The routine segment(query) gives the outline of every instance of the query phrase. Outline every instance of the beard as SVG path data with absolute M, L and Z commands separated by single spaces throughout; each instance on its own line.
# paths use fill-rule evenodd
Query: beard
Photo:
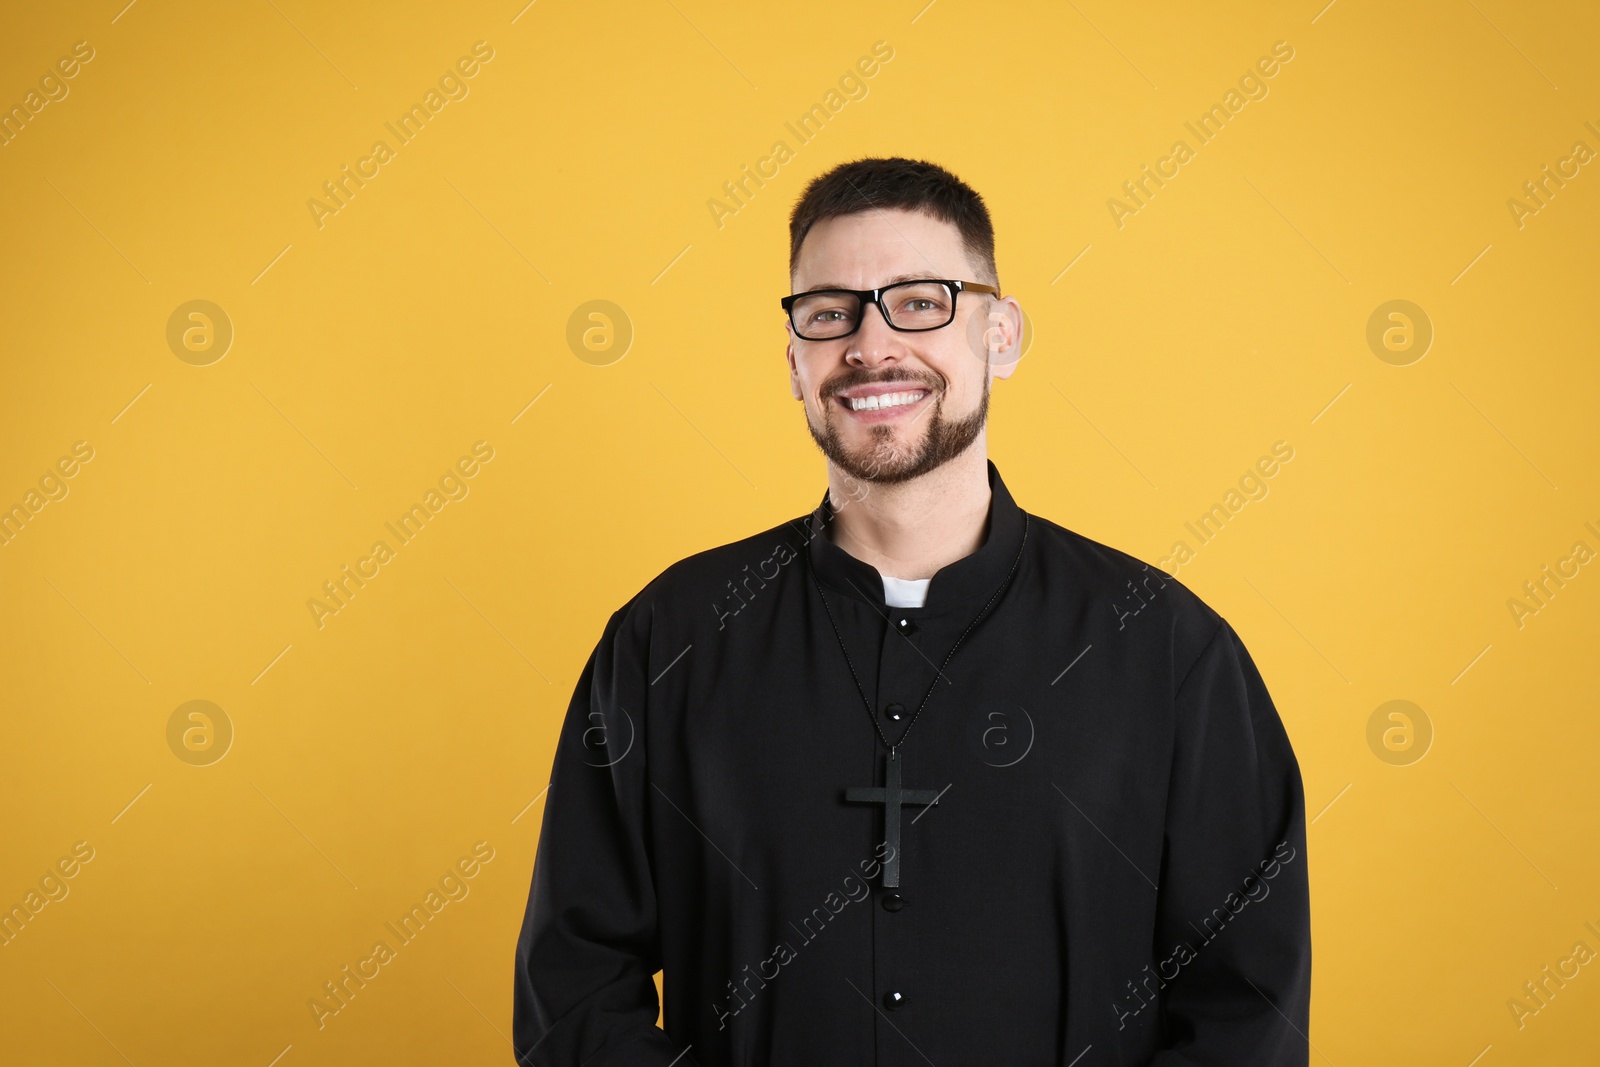
M 961 419 L 945 419 L 942 406 L 945 393 L 934 384 L 916 377 L 863 378 L 832 383 L 823 394 L 830 397 L 826 405 L 823 428 L 820 432 L 807 415 L 807 425 L 813 439 L 828 460 L 856 481 L 885 485 L 905 482 L 933 470 L 962 454 L 977 438 L 985 426 L 990 392 L 989 374 L 984 374 L 983 393 L 975 411 Z M 845 445 L 837 423 L 848 416 L 833 407 L 832 394 L 842 388 L 887 381 L 903 381 L 930 389 L 930 403 L 919 418 L 909 425 L 878 424 L 866 426 L 872 440 L 865 446 L 854 450 Z M 925 417 L 929 424 L 919 440 L 901 441 L 901 435 L 916 434 L 916 423 Z

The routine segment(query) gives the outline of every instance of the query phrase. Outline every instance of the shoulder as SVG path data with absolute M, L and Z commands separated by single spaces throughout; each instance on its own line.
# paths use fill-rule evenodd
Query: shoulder
M 1066 583 L 1092 619 L 1097 613 L 1114 633 L 1139 628 L 1150 638 L 1165 637 L 1176 677 L 1181 678 L 1227 624 L 1224 618 L 1183 582 L 1149 562 L 1030 512 L 1031 535 L 1040 538 L 1036 558 L 1046 571 L 1045 580 Z
M 659 616 L 681 616 L 685 610 L 715 618 L 708 609 L 728 597 L 730 586 L 738 586 L 754 577 L 768 582 L 796 561 L 806 544 L 808 516 L 800 516 L 754 534 L 691 554 L 665 567 L 616 611 L 615 619 L 639 625 Z

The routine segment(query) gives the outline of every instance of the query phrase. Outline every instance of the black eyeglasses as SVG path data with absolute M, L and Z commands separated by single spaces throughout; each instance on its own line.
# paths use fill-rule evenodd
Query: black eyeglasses
M 870 290 L 826 289 L 786 296 L 780 301 L 798 337 L 808 340 L 838 339 L 851 335 L 859 328 L 864 308 L 868 302 L 876 304 L 890 328 L 905 332 L 917 332 L 942 328 L 954 321 L 957 293 L 967 291 L 1000 296 L 998 288 L 978 283 L 944 279 L 917 279 Z

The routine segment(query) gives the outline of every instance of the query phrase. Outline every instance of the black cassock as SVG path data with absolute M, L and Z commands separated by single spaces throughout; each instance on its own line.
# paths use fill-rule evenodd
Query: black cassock
M 1097 1067 L 1114 1064 L 1306 1065 L 1308 1058 L 1310 931 L 1303 792 L 1296 757 L 1260 674 L 1231 626 L 1172 576 L 1017 507 L 991 461 L 989 521 L 981 548 L 936 572 L 921 609 L 887 607 L 880 573 L 831 543 L 828 494 L 812 515 L 673 564 L 611 617 L 579 680 L 560 735 L 516 962 L 513 1033 L 521 1063 L 544 1065 L 770 1065 L 774 1067 Z M 659 1007 L 652 975 L 663 970 L 664 1002 Z

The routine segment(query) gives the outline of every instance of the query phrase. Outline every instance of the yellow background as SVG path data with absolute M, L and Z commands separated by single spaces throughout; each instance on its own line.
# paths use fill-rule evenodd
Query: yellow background
M 10 6 L 0 21 L 0 103 L 17 103 L 81 39 L 95 55 L 0 153 L 4 227 L 0 505 L 18 504 L 77 440 L 95 454 L 0 552 L 2 905 L 18 903 L 78 840 L 95 855 L 0 955 L 0 1059 L 19 1064 L 509 1063 L 511 976 L 556 733 L 577 676 L 609 613 L 670 562 L 810 510 L 824 470 L 787 388 L 778 297 L 787 292 L 787 211 L 812 175 L 863 154 L 922 156 L 949 167 L 983 193 L 996 219 L 1001 285 L 1026 307 L 1037 336 L 1016 377 L 995 387 L 990 450 L 1021 506 L 1154 563 L 1280 439 L 1295 455 L 1178 576 L 1237 627 L 1269 683 L 1304 770 L 1315 926 L 1312 1062 L 1334 1064 L 1577 1064 L 1600 1056 L 1600 963 L 1589 964 L 1519 1030 L 1506 1003 L 1600 925 L 1596 763 L 1600 565 L 1591 562 L 1519 628 L 1506 603 L 1581 540 L 1600 551 L 1596 270 L 1600 164 L 1590 163 L 1520 228 L 1506 203 L 1581 140 L 1600 151 L 1593 7 L 1496 1 L 1177 4 L 813 3 L 782 8 L 704 0 L 371 5 L 106 3 Z M 496 850 L 470 887 L 319 1031 L 308 1003 L 479 840 Z M 316 625 L 307 604 L 480 439 L 495 458 L 336 615 Z M 307 205 L 481 39 L 495 52 L 428 126 L 319 229 Z M 1373 309 L 1399 298 L 1424 308 L 1436 337 L 1420 362 L 1391 366 L 1364 339 Z M 168 317 L 195 298 L 224 308 L 236 335 L 221 361 L 195 367 L 167 347 Z M 568 316 L 591 299 L 615 302 L 633 325 L 632 347 L 609 366 L 580 360 L 566 343 Z M 1397 767 L 1368 748 L 1368 717 L 1393 698 L 1415 702 L 1435 731 L 1425 758 Z M 196 698 L 222 707 L 235 733 L 224 759 L 194 767 L 168 747 L 168 718 Z M 1209 145 L 1184 131 L 1280 40 L 1295 54 Z M 785 130 L 880 40 L 894 53 L 807 145 Z M 1119 229 L 1106 202 L 1182 138 L 1196 157 Z M 720 228 L 706 203 L 783 139 L 795 155 Z

